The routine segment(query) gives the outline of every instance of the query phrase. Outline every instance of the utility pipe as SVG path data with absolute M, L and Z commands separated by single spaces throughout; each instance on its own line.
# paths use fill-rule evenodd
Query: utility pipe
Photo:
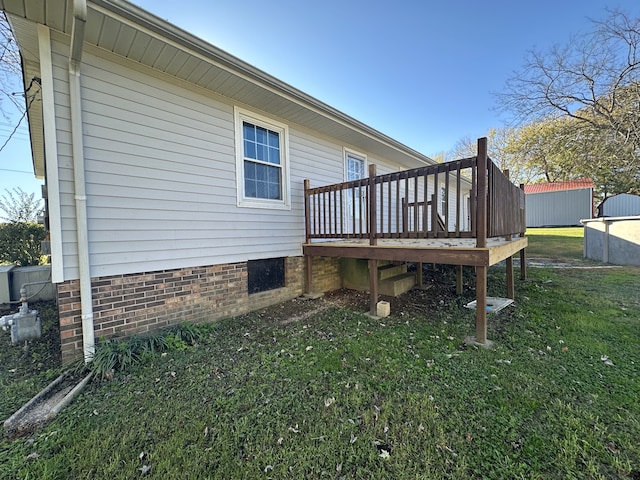
M 77 248 L 79 271 L 82 328 L 84 360 L 86 364 L 92 360 L 95 349 L 95 344 L 91 281 L 88 242 L 84 154 L 82 127 L 81 94 L 81 63 L 87 16 L 87 5 L 86 0 L 73 0 L 73 19 L 69 59 L 69 79 L 72 149 L 74 177 Z

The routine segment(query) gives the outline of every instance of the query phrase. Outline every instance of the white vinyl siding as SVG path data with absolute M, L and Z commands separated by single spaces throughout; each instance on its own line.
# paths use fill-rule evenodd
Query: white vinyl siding
M 301 255 L 304 238 L 304 207 L 303 180 L 308 177 L 314 187 L 344 181 L 344 143 L 275 117 L 271 122 L 276 125 L 287 123 L 288 149 L 287 163 L 288 209 L 243 208 L 238 206 L 235 105 L 223 97 L 87 45 L 83 57 L 81 85 L 90 264 L 92 277 L 115 275 Z M 61 231 L 51 235 L 61 235 L 65 280 L 78 278 L 76 234 L 67 73 L 68 37 L 52 34 L 58 161 L 60 187 Z M 377 164 L 379 174 L 406 169 L 364 152 L 369 163 Z M 258 116 L 272 120 L 267 112 Z M 254 113 L 246 105 L 240 109 Z

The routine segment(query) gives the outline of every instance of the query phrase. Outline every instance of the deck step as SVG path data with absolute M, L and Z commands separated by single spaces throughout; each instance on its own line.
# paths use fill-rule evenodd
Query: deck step
M 378 278 L 380 281 L 397 276 L 402 274 L 407 273 L 407 263 L 396 264 L 390 263 L 378 267 Z
M 402 273 L 402 274 L 387 278 L 379 282 L 378 289 L 379 293 L 383 295 L 396 297 L 412 289 L 416 284 L 416 278 L 415 273 Z

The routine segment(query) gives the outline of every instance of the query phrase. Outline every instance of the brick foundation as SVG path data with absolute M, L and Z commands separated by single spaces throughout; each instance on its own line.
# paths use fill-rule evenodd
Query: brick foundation
M 312 266 L 312 275 L 313 285 L 312 292 L 326 292 L 342 288 L 342 282 L 340 258 L 324 257 L 313 257 Z
M 108 336 L 122 337 L 146 332 L 184 322 L 206 322 L 237 315 L 294 298 L 304 292 L 304 257 L 287 257 L 285 265 L 285 287 L 248 296 L 246 262 L 113 276 L 92 279 L 92 296 L 94 315 L 94 330 L 96 338 Z M 73 280 L 58 284 L 58 296 L 62 358 L 63 363 L 68 363 L 83 354 L 79 280 Z M 320 267 L 318 273 L 320 279 L 325 278 Z M 328 285 L 328 272 L 324 281 Z M 327 272 L 334 270 L 327 267 Z

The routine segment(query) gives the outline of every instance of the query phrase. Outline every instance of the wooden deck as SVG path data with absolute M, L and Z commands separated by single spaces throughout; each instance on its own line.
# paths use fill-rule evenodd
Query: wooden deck
M 527 246 L 527 237 L 518 237 L 508 240 L 503 237 L 487 239 L 486 247 L 476 247 L 476 239 L 466 238 L 432 239 L 381 239 L 374 245 L 370 245 L 368 240 L 360 239 L 349 239 L 345 240 L 307 243 L 303 245 L 303 254 L 310 255 L 332 257 L 369 259 L 473 266 L 491 266 L 519 252 Z
M 375 315 L 378 299 L 377 264 L 382 260 L 456 265 L 458 273 L 457 290 L 461 290 L 462 266 L 474 266 L 476 271 L 476 342 L 486 344 L 486 300 L 488 267 L 504 260 L 506 264 L 507 296 L 513 300 L 515 294 L 513 268 L 513 255 L 520 253 L 521 278 L 526 279 L 525 249 L 527 245 L 524 192 L 509 181 L 507 172 L 501 172 L 487 156 L 486 138 L 478 139 L 478 156 L 470 158 L 378 176 L 374 165 L 370 165 L 368 178 L 331 185 L 311 188 L 309 180 L 305 180 L 305 212 L 306 240 L 302 248 L 306 259 L 306 287 L 309 294 L 313 283 L 312 256 L 367 259 L 369 263 L 370 311 Z

